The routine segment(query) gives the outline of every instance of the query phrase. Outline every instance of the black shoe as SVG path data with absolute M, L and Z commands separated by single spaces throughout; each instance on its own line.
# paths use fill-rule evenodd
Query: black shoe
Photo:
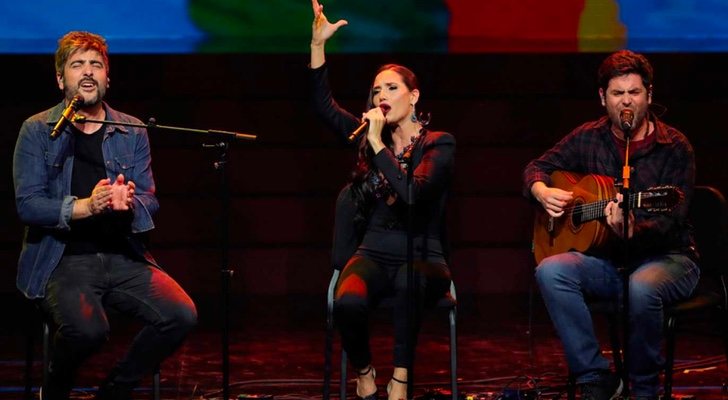
M 110 382 L 106 382 L 100 386 L 95 400 L 130 400 L 134 387 L 134 385 L 122 383 Z
M 581 395 L 581 400 L 612 400 L 616 398 L 621 394 L 623 387 L 622 380 L 616 375 L 609 373 L 605 373 L 597 381 L 585 383 L 580 385 Z
M 72 383 L 74 380 L 74 374 L 66 370 L 53 368 L 53 362 L 51 362 L 48 367 L 47 376 L 47 381 L 41 389 L 40 398 L 42 400 L 53 400 L 57 399 L 61 400 L 69 398 L 72 388 Z
M 116 365 L 109 373 L 109 374 L 99 387 L 95 400 L 130 400 L 134 388 L 137 386 L 138 382 L 119 381 L 119 369 Z

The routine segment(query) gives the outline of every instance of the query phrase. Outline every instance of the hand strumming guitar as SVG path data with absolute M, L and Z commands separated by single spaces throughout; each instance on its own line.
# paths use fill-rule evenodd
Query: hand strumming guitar
M 531 192 L 535 198 L 539 201 L 548 214 L 553 217 L 560 217 L 564 212 L 564 207 L 573 200 L 573 192 L 553 187 L 548 187 L 544 182 L 538 181 L 531 186 Z

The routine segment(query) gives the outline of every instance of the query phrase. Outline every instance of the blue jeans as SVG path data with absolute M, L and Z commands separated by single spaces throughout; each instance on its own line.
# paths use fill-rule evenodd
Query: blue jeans
M 602 356 L 585 299 L 621 299 L 622 287 L 621 276 L 610 261 L 576 252 L 568 252 L 545 258 L 536 269 L 536 279 L 548 311 L 563 345 L 570 373 L 576 377 L 577 384 L 592 382 L 598 379 L 601 373 L 609 369 L 609 362 Z M 663 327 L 663 307 L 689 296 L 697 284 L 699 276 L 699 268 L 688 256 L 672 254 L 648 259 L 632 272 L 629 278 L 629 303 L 630 337 L 628 341 L 629 363 L 628 368 L 633 394 L 637 396 L 657 396 L 659 384 L 659 373 L 664 361 L 660 353 Z
M 179 285 L 168 275 L 158 268 L 119 254 L 96 253 L 92 254 L 64 256 L 51 275 L 41 307 L 57 329 L 53 338 L 53 349 L 47 386 L 43 389 L 44 398 L 67 398 L 78 367 L 107 340 L 109 329 L 105 308 L 113 309 L 141 320 L 145 325 L 135 338 L 123 359 L 115 366 L 110 375 L 114 382 L 133 386 L 179 346 L 189 331 L 196 323 L 197 315 L 194 303 Z

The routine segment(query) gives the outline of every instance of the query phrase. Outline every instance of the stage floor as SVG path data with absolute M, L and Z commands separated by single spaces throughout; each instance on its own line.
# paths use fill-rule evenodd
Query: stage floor
M 534 308 L 531 336 L 529 332 L 527 300 L 523 297 L 496 297 L 476 299 L 461 299 L 458 321 L 458 372 L 460 393 L 475 398 L 498 399 L 506 389 L 537 390 L 544 399 L 564 398 L 566 369 L 561 348 L 545 312 L 538 302 Z M 322 395 L 325 329 L 323 300 L 306 298 L 258 298 L 236 303 L 231 307 L 230 358 L 230 398 L 242 395 L 270 395 L 277 399 L 320 399 Z M 162 399 L 219 399 L 222 386 L 220 316 L 213 300 L 199 308 L 205 313 L 198 328 L 179 351 L 162 365 Z M 699 332 L 679 333 L 676 355 L 675 394 L 702 400 L 728 399 L 725 387 L 728 375 L 720 338 Z M 417 353 L 415 397 L 436 398 L 437 390 L 449 388 L 449 366 L 448 335 L 445 312 L 437 311 L 425 317 Z M 72 399 L 92 399 L 99 383 L 131 338 L 137 326 L 121 318 L 112 318 L 112 338 L 103 351 L 90 359 L 80 373 Z M 24 332 L 7 324 L 0 333 L 0 399 L 21 399 L 23 392 L 23 372 L 26 341 Z M 391 374 L 391 331 L 386 310 L 379 310 L 372 319 L 372 345 L 381 395 Z M 336 336 L 333 358 L 332 398 L 338 398 L 339 360 L 339 340 Z M 135 399 L 150 399 L 150 382 L 145 381 L 135 394 Z M 40 347 L 36 339 L 35 386 L 40 382 Z M 715 331 L 711 324 L 691 323 L 702 331 Z M 353 398 L 355 384 L 349 381 L 348 396 Z M 598 332 L 604 337 L 604 324 L 597 319 Z

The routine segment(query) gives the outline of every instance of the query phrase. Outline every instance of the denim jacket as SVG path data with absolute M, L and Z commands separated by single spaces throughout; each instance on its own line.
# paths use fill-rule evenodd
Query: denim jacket
M 52 272 L 58 264 L 64 252 L 65 244 L 61 237 L 63 233 L 69 231 L 75 197 L 71 195 L 71 181 L 74 157 L 74 137 L 69 126 L 57 138 L 50 138 L 50 131 L 60 117 L 65 105 L 63 101 L 54 107 L 28 118 L 21 127 L 14 152 L 13 173 L 16 207 L 21 222 L 26 226 L 24 239 L 18 265 L 17 286 L 28 298 L 44 297 L 46 285 Z M 104 131 L 102 150 L 107 176 L 113 181 L 118 174 L 123 174 L 126 182 L 133 181 L 136 186 L 133 201 L 133 218 L 129 240 L 134 251 L 152 264 L 157 265 L 135 234 L 145 232 L 154 228 L 152 216 L 159 208 L 155 194 L 155 185 L 152 173 L 149 140 L 145 129 L 107 124 Z M 105 103 L 106 121 L 141 123 L 137 118 L 114 110 Z

